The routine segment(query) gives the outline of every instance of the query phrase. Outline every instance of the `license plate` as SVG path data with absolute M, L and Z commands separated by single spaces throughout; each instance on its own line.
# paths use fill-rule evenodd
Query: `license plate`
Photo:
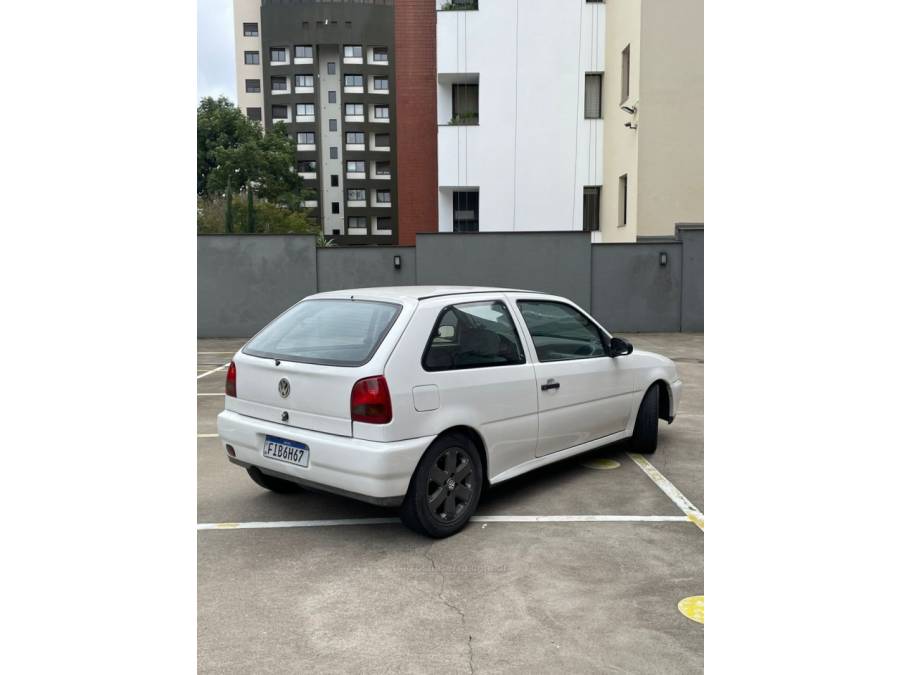
M 307 467 L 309 462 L 309 449 L 306 444 L 286 439 L 266 435 L 263 448 L 263 456 L 267 458 L 302 467 Z

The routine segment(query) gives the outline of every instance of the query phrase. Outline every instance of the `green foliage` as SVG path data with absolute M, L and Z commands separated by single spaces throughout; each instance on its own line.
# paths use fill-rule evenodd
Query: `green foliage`
M 225 222 L 224 224 L 226 233 L 234 233 L 233 197 L 230 179 L 227 184 L 227 187 L 225 195 Z
M 232 209 L 234 221 L 239 226 L 235 229 L 239 231 L 272 234 L 320 234 L 319 226 L 308 214 L 306 210 L 296 211 L 268 201 L 254 199 L 252 207 L 253 221 L 253 230 L 250 229 L 250 199 L 247 192 L 234 197 Z M 226 218 L 227 206 L 225 198 L 215 196 L 211 198 L 198 197 L 197 208 L 198 233 L 204 234 L 219 233 L 227 233 L 224 226 Z
M 246 231 L 253 234 L 256 230 L 256 214 L 253 201 L 253 189 L 248 189 L 247 206 Z

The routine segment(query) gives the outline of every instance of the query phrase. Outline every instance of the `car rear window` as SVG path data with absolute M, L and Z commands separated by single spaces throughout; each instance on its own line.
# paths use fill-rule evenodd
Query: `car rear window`
M 253 356 L 298 362 L 351 367 L 365 364 L 371 359 L 399 314 L 402 306 L 392 303 L 356 300 L 324 299 L 303 301 L 291 308 L 267 326 L 248 343 L 243 352 Z

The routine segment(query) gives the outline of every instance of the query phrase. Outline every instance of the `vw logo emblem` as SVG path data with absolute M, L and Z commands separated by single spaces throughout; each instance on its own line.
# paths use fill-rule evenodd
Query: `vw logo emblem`
M 282 398 L 287 398 L 290 393 L 290 384 L 288 380 L 282 377 L 278 384 L 278 389 L 279 393 Z

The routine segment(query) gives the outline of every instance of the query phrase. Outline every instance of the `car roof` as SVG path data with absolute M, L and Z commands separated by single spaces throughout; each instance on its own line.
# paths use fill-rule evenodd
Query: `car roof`
M 432 297 L 482 293 L 513 292 L 535 292 L 526 290 L 497 287 L 439 285 L 417 285 L 411 286 L 377 287 L 349 289 L 319 293 L 308 297 L 313 298 L 348 298 L 393 300 L 404 302 L 416 301 Z

